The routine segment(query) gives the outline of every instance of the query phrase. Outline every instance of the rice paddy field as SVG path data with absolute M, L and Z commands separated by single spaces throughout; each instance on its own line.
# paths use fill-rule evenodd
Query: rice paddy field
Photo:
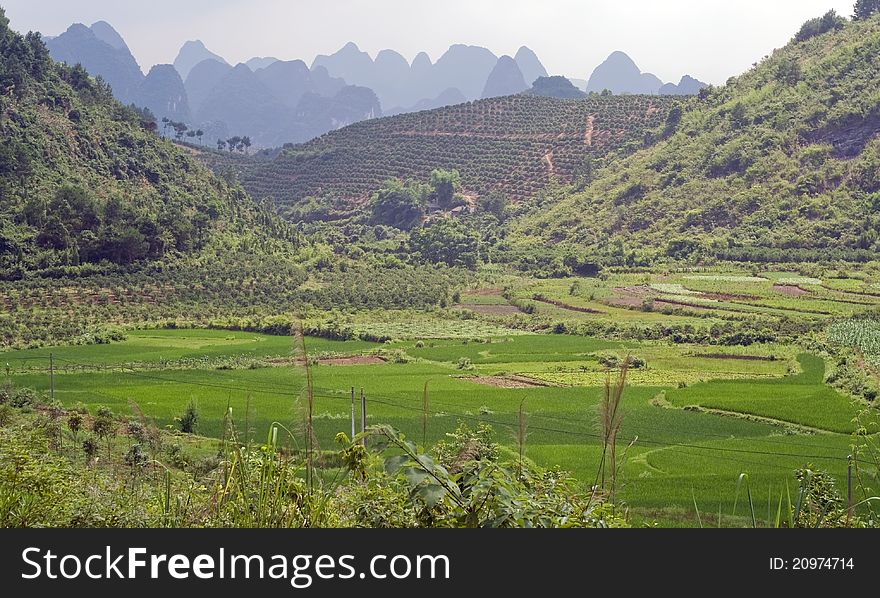
M 618 440 L 624 454 L 618 497 L 636 523 L 696 526 L 696 512 L 722 514 L 728 520 L 747 516 L 742 499 L 734 513 L 737 478 L 747 472 L 758 514 L 773 511 L 785 487 L 795 489 L 794 470 L 809 465 L 826 470 L 843 483 L 854 433 L 859 425 L 875 426 L 875 409 L 826 384 L 827 358 L 798 343 L 761 343 L 723 346 L 661 340 L 626 340 L 553 333 L 552 321 L 605 322 L 621 328 L 678 324 L 699 329 L 755 317 L 794 318 L 813 323 L 834 342 L 862 350 L 868 364 L 880 354 L 880 322 L 852 317 L 880 305 L 880 291 L 868 279 L 817 279 L 789 272 L 728 273 L 612 274 L 602 279 L 518 280 L 495 286 L 489 283 L 462 291 L 456 308 L 436 313 L 363 313 L 350 315 L 355 331 L 394 339 L 384 343 L 305 338 L 313 384 L 315 430 L 320 446 L 331 451 L 335 434 L 351 431 L 352 389 L 358 397 L 356 415 L 360 422 L 360 392 L 366 395 L 368 424 L 390 423 L 421 444 L 431 445 L 462 424 L 489 423 L 502 444 L 513 445 L 518 410 L 523 404 L 528 428 L 525 455 L 540 465 L 568 470 L 588 487 L 594 480 L 602 451 L 595 413 L 606 382 L 616 375 L 615 365 L 632 355 L 623 402 L 624 420 Z M 82 403 L 93 411 L 102 404 L 122 414 L 138 410 L 171 428 L 191 400 L 199 405 L 199 434 L 217 438 L 229 408 L 238 427 L 256 440 L 276 421 L 298 434 L 305 409 L 306 361 L 296 355 L 292 337 L 206 329 L 129 330 L 125 340 L 104 345 L 64 346 L 0 353 L 9 382 L 50 392 L 50 354 L 56 397 L 67 407 Z M 429 406 L 426 427 L 422 402 L 426 386 Z

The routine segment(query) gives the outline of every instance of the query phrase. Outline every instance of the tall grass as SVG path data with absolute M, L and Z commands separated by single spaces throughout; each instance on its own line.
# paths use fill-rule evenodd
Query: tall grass
M 628 371 L 632 358 L 629 354 L 624 360 L 620 367 L 617 381 L 612 385 L 610 372 L 606 377 L 603 394 L 598 406 L 598 426 L 602 441 L 603 448 L 599 466 L 594 484 L 594 492 L 597 487 L 604 491 L 609 490 L 610 500 L 613 503 L 619 469 L 617 457 L 617 439 L 623 420 L 623 413 L 621 406 Z M 609 481 L 605 478 L 610 476 L 610 488 L 605 484 Z

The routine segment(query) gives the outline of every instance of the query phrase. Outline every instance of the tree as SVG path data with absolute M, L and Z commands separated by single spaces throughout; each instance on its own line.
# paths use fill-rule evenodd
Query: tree
M 880 0 L 857 0 L 857 1 L 854 7 L 854 20 L 865 20 L 870 18 L 876 14 L 880 13 Z
M 83 422 L 83 418 L 82 414 L 76 411 L 70 413 L 68 417 L 67 424 L 70 431 L 74 439 L 76 443 L 78 434 L 82 427 Z
M 449 209 L 455 206 L 455 201 L 461 188 L 461 181 L 459 172 L 456 170 L 448 170 L 436 169 L 431 173 L 430 184 L 433 190 L 432 196 L 435 202 L 444 209 Z
M 216 143 L 217 143 L 217 147 L 218 151 L 222 151 L 226 149 L 227 143 L 226 141 L 222 139 L 218 139 Z
M 180 141 L 183 137 L 185 133 L 190 129 L 185 123 L 172 121 L 171 125 L 175 132 L 175 137 Z
M 92 432 L 100 439 L 105 439 L 107 443 L 108 462 L 111 456 L 111 441 L 115 431 L 115 424 L 113 412 L 107 406 L 100 406 L 92 422 Z
M 450 266 L 461 266 L 469 268 L 475 268 L 477 261 L 479 238 L 476 232 L 459 221 L 451 218 L 445 218 L 433 223 L 429 226 L 412 231 L 410 238 L 410 247 L 414 255 L 423 262 L 436 263 L 443 263 Z
M 204 132 L 202 129 L 198 129 L 195 134 L 198 139 L 200 145 L 201 145 Z
M 409 230 L 421 223 L 425 215 L 425 190 L 423 186 L 413 181 L 388 180 L 381 189 L 374 194 L 371 200 L 371 219 L 374 224 L 383 224 L 404 230 Z
M 251 147 L 252 143 L 251 138 L 248 136 L 244 136 L 243 138 L 242 136 L 241 144 L 244 149 L 244 152 L 247 154 L 250 147 Z
M 505 214 L 508 204 L 507 198 L 500 190 L 493 190 L 479 201 L 477 205 L 478 212 L 491 214 L 500 220 L 504 219 Z

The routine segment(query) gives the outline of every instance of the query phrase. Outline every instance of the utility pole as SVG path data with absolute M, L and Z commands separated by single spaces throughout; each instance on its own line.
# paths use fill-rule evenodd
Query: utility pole
M 366 399 L 363 387 L 361 389 L 361 432 L 365 433 L 366 427 L 367 416 L 366 415 Z M 362 441 L 362 445 L 366 447 L 366 438 L 364 434 Z
M 355 410 L 355 387 L 351 387 L 351 437 L 352 442 L 356 433 Z
M 54 357 L 53 353 L 50 353 L 49 358 L 50 389 L 50 395 L 53 405 L 55 401 L 55 392 L 54 369 Z

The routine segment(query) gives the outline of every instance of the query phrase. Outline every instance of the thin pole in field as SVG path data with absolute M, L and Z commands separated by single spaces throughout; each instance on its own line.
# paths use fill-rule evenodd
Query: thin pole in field
M 355 410 L 355 387 L 351 387 L 351 439 L 353 440 L 356 433 Z
M 50 386 L 50 394 L 53 404 L 55 400 L 55 392 L 54 369 L 54 357 L 53 353 L 49 353 L 49 364 Z
M 361 390 L 361 432 L 365 433 L 367 417 L 366 414 L 366 398 L 363 387 Z M 366 440 L 365 435 L 362 439 L 362 445 L 366 446 Z
M 847 517 L 847 527 L 849 527 L 853 514 L 854 509 L 853 502 L 853 455 L 848 455 L 847 485 L 848 497 L 847 502 L 848 506 Z

